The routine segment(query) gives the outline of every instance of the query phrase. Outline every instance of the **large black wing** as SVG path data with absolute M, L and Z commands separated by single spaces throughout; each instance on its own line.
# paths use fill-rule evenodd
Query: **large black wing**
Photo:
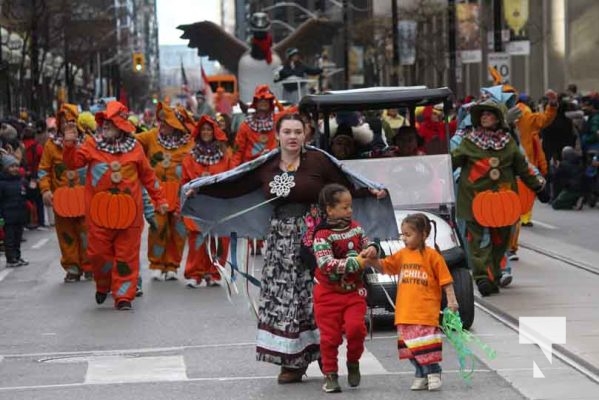
M 322 52 L 322 46 L 330 44 L 342 26 L 341 22 L 336 22 L 323 18 L 311 18 L 302 23 L 296 30 L 287 37 L 273 46 L 273 49 L 279 54 L 285 54 L 285 49 L 293 47 L 298 48 L 304 55 L 313 54 Z
M 177 29 L 184 31 L 180 38 L 189 40 L 188 47 L 193 48 L 197 48 L 198 55 L 203 56 L 207 56 L 212 60 L 216 60 L 232 73 L 237 75 L 238 63 L 240 58 L 249 48 L 247 44 L 228 33 L 218 25 L 210 21 L 204 21 L 191 24 L 177 26 Z

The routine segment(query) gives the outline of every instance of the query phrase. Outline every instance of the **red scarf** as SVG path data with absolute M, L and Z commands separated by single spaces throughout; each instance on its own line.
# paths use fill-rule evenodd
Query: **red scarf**
M 270 34 L 271 33 L 267 33 L 263 39 L 252 38 L 252 45 L 255 45 L 261 50 L 265 57 L 267 64 L 271 64 L 272 60 L 272 55 L 271 51 L 272 43 L 272 38 Z

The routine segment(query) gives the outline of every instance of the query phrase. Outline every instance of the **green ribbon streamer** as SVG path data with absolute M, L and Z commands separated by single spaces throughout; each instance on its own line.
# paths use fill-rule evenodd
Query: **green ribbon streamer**
M 457 354 L 460 368 L 460 375 L 468 384 L 474 372 L 475 361 L 475 357 L 471 349 L 473 345 L 479 346 L 489 360 L 493 360 L 496 356 L 496 351 L 466 330 L 464 329 L 458 313 L 452 311 L 447 307 L 443 312 L 443 317 L 441 329 L 447 338 L 449 342 L 454 348 Z

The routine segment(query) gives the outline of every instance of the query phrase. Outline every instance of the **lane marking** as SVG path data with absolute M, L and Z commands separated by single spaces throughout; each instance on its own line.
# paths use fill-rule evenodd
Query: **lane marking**
M 13 270 L 14 269 L 2 269 L 4 270 L 0 271 L 0 282 L 6 278 Z
M 39 240 L 35 243 L 35 244 L 31 246 L 31 249 L 39 249 L 45 245 L 50 239 L 48 238 L 44 238 Z
M 130 354 L 141 354 L 167 352 L 180 352 L 185 350 L 210 348 L 229 347 L 240 347 L 255 346 L 256 342 L 237 342 L 235 343 L 209 344 L 203 345 L 181 346 L 151 348 L 129 349 L 101 350 L 80 351 L 60 352 L 31 353 L 13 354 L 6 354 L 0 355 L 6 358 L 26 358 L 49 357 L 93 356 L 110 355 L 116 356 Z
M 371 352 L 365 347 L 363 353 L 360 359 L 360 371 L 362 375 L 386 375 L 388 372 Z M 339 349 L 338 355 L 339 375 L 347 375 L 347 368 L 346 364 L 347 358 L 347 342 L 345 338 Z M 310 377 L 322 377 L 322 373 L 317 363 L 311 363 L 305 373 Z
M 533 224 L 533 225 L 537 225 L 546 228 L 546 229 L 555 230 L 559 229 L 559 228 L 553 225 L 548 224 L 537 220 L 532 220 Z M 525 226 L 524 228 L 526 228 Z
M 186 366 L 182 355 L 177 356 L 149 357 L 107 357 L 95 358 L 88 360 L 88 366 L 85 379 L 85 383 L 128 383 L 149 382 L 172 381 L 187 381 Z
M 59 384 L 37 385 L 24 386 L 0 387 L 0 392 L 17 391 L 68 388 L 73 388 L 89 386 L 93 386 L 112 385 L 121 383 L 125 384 L 130 382 L 113 381 L 108 383 L 77 383 Z M 252 376 L 230 377 L 211 377 L 189 378 L 170 382 L 227 382 L 259 380 L 275 380 L 278 375 L 272 375 L 268 376 Z M 400 372 L 387 372 L 383 374 L 376 374 L 379 376 L 414 376 L 414 371 L 402 371 Z M 515 368 L 511 369 L 500 369 L 500 371 L 511 372 L 531 372 L 533 368 Z M 479 373 L 495 373 L 495 370 L 487 369 L 475 369 L 474 372 Z M 443 374 L 461 374 L 460 370 L 443 370 Z M 570 368 L 556 367 L 552 368 L 550 367 L 543 370 L 570 370 Z M 322 379 L 322 374 L 317 378 L 308 378 L 311 379 Z

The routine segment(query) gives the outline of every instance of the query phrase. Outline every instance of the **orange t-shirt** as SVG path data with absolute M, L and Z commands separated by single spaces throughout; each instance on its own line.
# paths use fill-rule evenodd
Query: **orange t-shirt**
M 442 295 L 442 287 L 453 282 L 450 272 L 441 254 L 434 249 L 426 247 L 424 251 L 412 250 L 405 248 L 380 261 L 384 273 L 390 275 L 399 275 L 398 288 L 396 299 L 395 324 L 404 324 L 438 326 Z

